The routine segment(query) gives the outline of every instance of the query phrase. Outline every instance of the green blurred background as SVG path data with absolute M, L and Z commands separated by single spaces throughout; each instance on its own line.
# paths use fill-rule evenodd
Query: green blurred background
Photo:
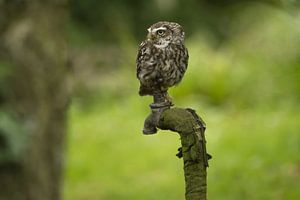
M 177 107 L 192 107 L 207 123 L 206 135 L 208 152 L 213 156 L 208 169 L 208 199 L 217 200 L 252 200 L 256 199 L 289 200 L 300 200 L 300 105 L 300 3 L 296 0 L 266 0 L 262 1 L 236 0 L 221 1 L 213 0 L 114 0 L 107 1 L 90 0 L 71 0 L 70 5 L 71 18 L 69 26 L 70 60 L 73 72 L 75 94 L 69 113 L 69 125 L 64 186 L 64 200 L 157 200 L 165 200 L 184 199 L 184 188 L 183 163 L 175 155 L 180 143 L 178 135 L 167 131 L 160 131 L 157 135 L 145 136 L 141 133 L 144 119 L 148 114 L 151 97 L 138 97 L 138 81 L 135 76 L 135 60 L 138 46 L 145 37 L 147 27 L 160 20 L 175 21 L 181 24 L 186 32 L 186 46 L 189 50 L 190 56 L 189 66 L 182 83 L 169 91 Z

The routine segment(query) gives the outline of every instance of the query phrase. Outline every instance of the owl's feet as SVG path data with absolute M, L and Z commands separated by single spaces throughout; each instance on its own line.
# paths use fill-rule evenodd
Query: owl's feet
M 175 105 L 172 103 L 172 99 L 171 96 L 167 93 L 166 92 L 165 98 L 166 102 L 168 102 L 171 106 Z
M 172 100 L 172 99 L 168 93 L 167 90 L 163 89 L 159 90 L 156 90 L 153 95 L 154 99 L 154 104 L 161 104 L 163 106 L 167 105 L 171 105 L 171 106 L 173 105 Z

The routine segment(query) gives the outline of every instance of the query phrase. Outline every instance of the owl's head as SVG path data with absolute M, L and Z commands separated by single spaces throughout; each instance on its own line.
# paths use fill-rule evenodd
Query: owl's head
M 178 24 L 179 23 L 162 21 L 154 24 L 147 29 L 148 30 L 148 34 L 147 38 L 158 48 L 163 48 L 167 47 L 170 43 L 178 44 L 182 44 L 184 41 L 184 33 L 183 28 Z

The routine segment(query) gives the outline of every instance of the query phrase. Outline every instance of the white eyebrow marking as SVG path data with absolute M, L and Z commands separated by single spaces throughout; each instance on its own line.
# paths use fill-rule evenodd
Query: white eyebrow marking
M 151 28 L 148 28 L 147 31 L 150 32 L 151 32 Z
M 167 28 L 163 27 L 158 27 L 160 28 L 156 28 L 151 31 L 154 32 L 155 32 L 159 30 L 167 30 Z

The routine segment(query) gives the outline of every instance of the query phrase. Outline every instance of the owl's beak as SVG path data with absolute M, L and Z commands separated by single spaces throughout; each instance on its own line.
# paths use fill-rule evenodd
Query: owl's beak
M 152 40 L 153 38 L 151 33 L 148 33 L 147 35 L 147 39 Z
M 153 40 L 153 35 L 151 31 L 151 28 L 149 28 L 148 27 L 147 32 L 148 30 L 147 39 Z

